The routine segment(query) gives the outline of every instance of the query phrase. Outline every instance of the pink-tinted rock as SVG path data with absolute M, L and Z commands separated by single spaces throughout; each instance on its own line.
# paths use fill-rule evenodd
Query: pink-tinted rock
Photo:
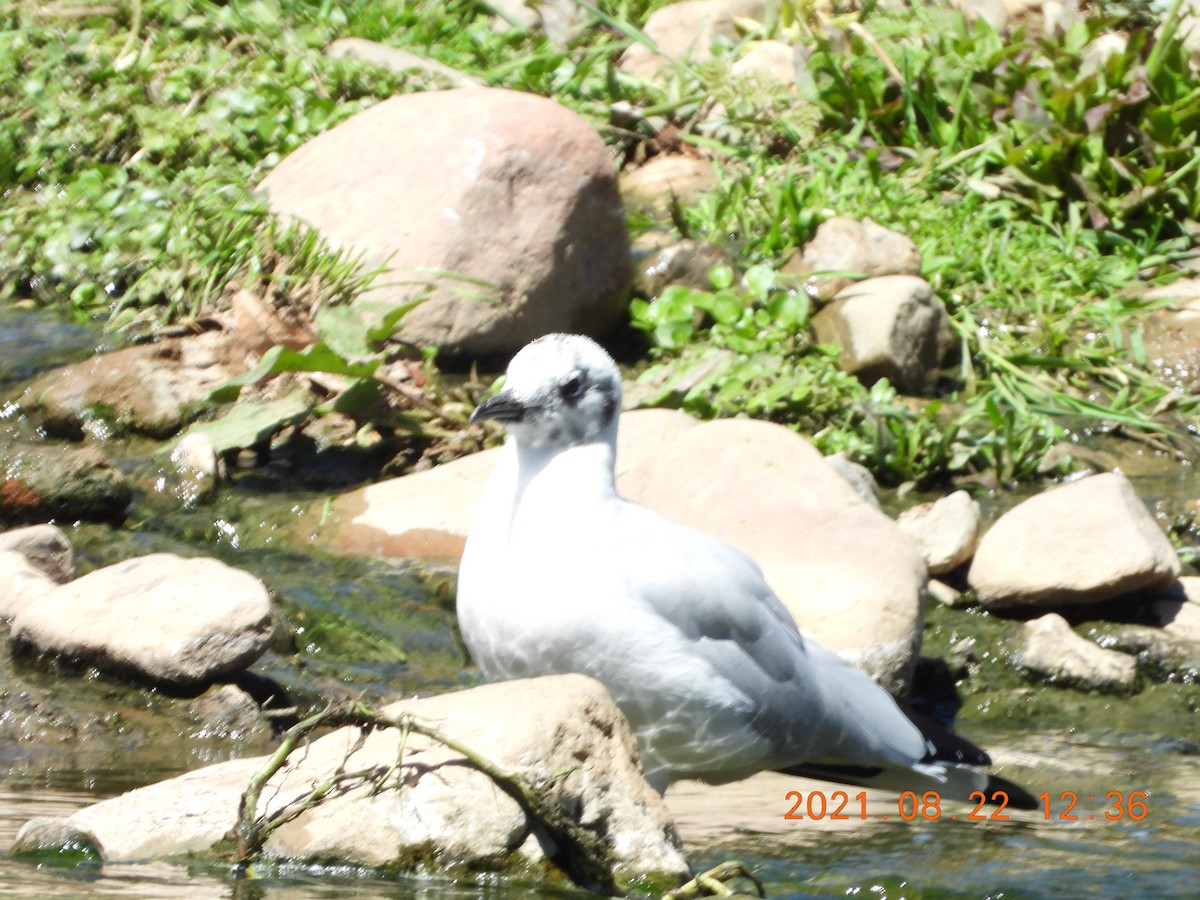
M 197 686 L 248 667 L 266 650 L 272 631 L 269 594 L 261 582 L 250 574 L 208 558 L 183 558 L 167 553 L 155 553 L 98 569 L 33 599 L 18 612 L 12 622 L 11 639 L 14 650 L 24 655 L 58 657 L 80 666 L 95 666 L 115 673 L 172 685 Z
M 39 413 L 50 433 L 76 438 L 87 430 L 105 438 L 110 424 L 160 438 L 174 434 L 185 423 L 187 410 L 205 400 L 211 391 L 245 370 L 244 348 L 224 332 L 210 331 L 188 338 L 169 338 L 155 343 L 132 346 L 51 371 L 30 384 L 21 400 L 22 406 Z
M 339 773 L 348 775 L 343 785 L 269 835 L 264 851 L 277 859 L 405 870 L 516 871 L 529 876 L 531 867 L 546 867 L 554 843 L 536 819 L 461 754 L 425 736 L 395 728 L 360 729 L 347 726 L 312 741 L 269 780 L 261 794 L 259 816 L 275 815 Z M 407 713 L 536 787 L 608 848 L 614 882 L 649 875 L 673 884 L 687 873 L 687 865 L 664 803 L 643 777 L 627 722 L 599 682 L 577 674 L 499 683 L 395 704 L 380 712 L 395 717 Z M 93 804 L 66 818 L 40 818 L 27 823 L 15 839 L 18 852 L 61 849 L 67 843 L 88 843 L 106 862 L 137 861 L 215 851 L 236 823 L 239 804 L 251 778 L 266 767 L 267 756 L 219 763 Z
M 470 357 L 508 353 L 548 331 L 572 331 L 601 336 L 617 325 L 623 313 L 631 275 L 629 244 L 613 163 L 602 140 L 587 121 L 550 99 L 506 90 L 482 88 L 416 93 L 388 99 L 315 138 L 285 159 L 260 185 L 274 213 L 304 220 L 332 245 L 358 255 L 367 268 L 384 267 L 373 288 L 358 299 L 365 310 L 397 306 L 426 295 L 425 301 L 405 317 L 398 334 L 405 339 Z

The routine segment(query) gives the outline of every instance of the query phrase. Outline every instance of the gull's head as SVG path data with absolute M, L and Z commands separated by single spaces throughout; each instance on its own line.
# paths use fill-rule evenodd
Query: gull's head
M 540 449 L 562 448 L 614 437 L 621 399 L 620 373 L 609 354 L 590 338 L 576 335 L 550 334 L 535 340 L 520 350 L 509 363 L 503 390 L 476 408 L 471 417 L 472 422 L 491 419 L 501 422 L 519 444 Z

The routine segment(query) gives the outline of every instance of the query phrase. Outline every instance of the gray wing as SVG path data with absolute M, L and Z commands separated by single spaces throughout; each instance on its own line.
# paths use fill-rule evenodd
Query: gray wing
M 928 751 L 923 737 L 882 688 L 831 652 L 802 637 L 791 615 L 771 590 L 757 565 L 746 555 L 722 541 L 669 520 L 636 504 L 624 504 L 619 516 L 624 543 L 621 557 L 631 563 L 626 590 L 674 627 L 693 653 L 701 653 L 711 669 L 754 707 L 747 725 L 770 742 L 774 759 L 760 767 L 824 761 L 858 765 L 896 764 L 906 766 L 918 762 Z

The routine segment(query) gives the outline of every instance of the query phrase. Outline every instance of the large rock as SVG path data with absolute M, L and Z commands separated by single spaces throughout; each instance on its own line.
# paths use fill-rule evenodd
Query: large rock
M 806 277 L 806 285 L 818 300 L 827 302 L 859 279 L 896 275 L 919 276 L 921 268 L 921 256 L 914 242 L 904 234 L 885 228 L 868 218 L 861 221 L 837 215 L 823 222 L 809 241 L 783 265 L 782 272 Z
M 223 332 L 211 331 L 187 338 L 168 338 L 156 343 L 133 346 L 49 372 L 32 383 L 21 398 L 21 405 L 40 414 L 47 430 L 54 435 L 78 439 L 86 432 L 105 438 L 114 430 L 128 429 L 158 438 L 171 436 L 185 423 L 188 413 L 207 398 L 211 391 L 245 370 L 244 350 Z
M 34 442 L 16 442 L 0 449 L 0 522 L 45 522 L 49 520 L 119 522 L 123 520 L 132 497 L 132 490 L 124 475 L 95 445 L 77 446 L 38 441 Z
M 753 557 L 805 632 L 860 666 L 893 690 L 904 691 L 919 647 L 925 567 L 912 542 L 885 515 L 864 500 L 807 441 L 782 426 L 750 420 L 723 420 L 701 424 L 682 413 L 660 410 L 640 410 L 622 415 L 616 481 L 622 494 L 687 524 L 723 537 Z M 484 482 L 495 464 L 492 450 L 418 474 L 377 484 L 336 499 L 321 540 L 343 551 L 399 556 L 430 553 L 443 557 L 459 556 Z
M 315 138 L 285 159 L 260 185 L 276 215 L 304 220 L 332 245 L 359 255 L 365 267 L 383 267 L 375 287 L 360 297 L 360 303 L 396 306 L 428 294 L 424 302 L 404 318 L 399 336 L 419 344 L 432 344 L 448 354 L 475 356 L 510 353 L 537 336 L 558 330 L 604 335 L 621 321 L 631 275 L 629 243 L 612 161 L 602 140 L 585 120 L 550 99 L 505 90 L 480 88 L 418 93 L 388 99 Z
M 741 38 L 736 23 L 737 19 L 765 19 L 769 5 L 763 0 L 683 0 L 658 8 L 646 21 L 643 30 L 659 53 L 640 43 L 634 43 L 622 55 L 619 66 L 625 71 L 644 79 L 655 79 L 669 69 L 672 62 L 701 62 L 710 58 L 715 44 L 722 40 L 735 44 Z
M 980 541 L 967 578 L 982 605 L 992 608 L 1011 607 L 1049 608 L 1107 601 L 1138 590 L 1161 588 L 1172 583 L 1180 572 L 1180 562 L 1171 544 L 1123 474 L 1103 473 L 1059 486 L 1024 501 L 999 518 Z
M 197 686 L 249 666 L 266 650 L 272 630 L 269 596 L 265 587 L 253 576 L 208 558 L 189 559 L 163 553 L 136 558 L 89 573 L 38 598 L 24 607 L 12 621 L 11 640 L 15 653 L 56 657 L 145 680 L 179 686 Z
M 1076 634 L 1061 615 L 1050 613 L 1023 625 L 1022 644 L 1014 659 L 1017 665 L 1031 674 L 1062 686 L 1124 695 L 1134 692 L 1138 688 L 1137 660 L 1132 656 L 1112 650 L 1106 650 Z
M 509 795 L 457 753 L 414 733 L 402 740 L 399 729 L 374 730 L 364 737 L 357 728 L 343 728 L 309 744 L 290 767 L 272 778 L 261 793 L 260 816 L 275 812 L 333 775 L 339 768 L 366 774 L 276 831 L 264 847 L 267 855 L 289 860 L 410 870 L 426 868 L 467 872 L 483 870 L 523 871 L 544 862 L 555 846 L 541 827 Z M 665 806 L 642 776 L 627 723 L 600 684 L 579 674 L 501 683 L 389 706 L 384 712 L 392 716 L 405 710 L 501 767 L 550 792 L 558 804 L 608 845 L 612 878 L 619 883 L 646 873 L 676 879 L 688 870 Z M 65 820 L 37 820 L 20 832 L 14 850 L 43 847 L 72 834 L 97 849 L 105 861 L 130 861 L 212 851 L 233 827 L 242 792 L 267 760 L 262 757 L 217 764 L 89 806 Z
M 0 534 L 0 551 L 15 551 L 21 554 L 38 570 L 56 584 L 66 583 L 74 577 L 74 566 L 73 549 L 65 534 L 57 526 L 41 524 L 10 530 Z
M 946 308 L 923 279 L 905 275 L 891 275 L 869 279 L 847 287 L 813 317 L 812 324 L 818 342 L 837 345 L 839 365 L 868 386 L 885 377 L 899 390 L 908 394 L 919 394 L 936 383 L 938 371 L 948 358 L 954 344 Z

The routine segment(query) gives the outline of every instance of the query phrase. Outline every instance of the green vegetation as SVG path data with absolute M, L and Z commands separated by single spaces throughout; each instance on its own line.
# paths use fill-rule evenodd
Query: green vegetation
M 892 483 L 926 483 L 981 472 L 1003 483 L 1035 476 L 1046 450 L 1069 431 L 1181 434 L 1197 399 L 1157 380 L 1142 345 L 1140 323 L 1147 310 L 1126 289 L 1178 277 L 1178 262 L 1192 256 L 1200 210 L 1200 83 L 1172 27 L 1157 41 L 1144 10 L 1102 5 L 1065 32 L 1044 37 L 1033 28 L 1002 37 L 947 10 L 825 12 L 820 4 L 785 3 L 779 21 L 747 26 L 746 39 L 775 35 L 809 47 L 809 76 L 790 89 L 731 75 L 732 45 L 704 64 L 674 66 L 661 86 L 632 78 L 614 65 L 623 47 L 649 41 L 639 27 L 659 2 L 580 3 L 590 17 L 564 41 L 529 30 L 496 28 L 487 3 L 263 0 L 242 4 L 133 0 L 108 8 L 19 3 L 0 13 L 0 298 L 59 304 L 131 331 L 203 316 L 246 285 L 280 305 L 322 309 L 319 344 L 306 352 L 275 350 L 258 373 L 320 369 L 349 377 L 355 387 L 334 406 L 367 422 L 380 413 L 387 334 L 358 333 L 335 311 L 370 280 L 307 234 L 272 222 L 251 189 L 274 163 L 313 136 L 386 96 L 428 86 L 429 81 L 322 54 L 330 40 L 353 35 L 406 47 L 497 85 L 552 96 L 586 116 L 630 163 L 656 151 L 663 130 L 717 158 L 724 176 L 719 189 L 660 223 L 634 217 L 632 229 L 662 228 L 727 247 L 736 265 L 713 272 L 713 290 L 672 288 L 654 302 L 635 302 L 631 319 L 651 344 L 646 382 L 663 386 L 654 398 L 705 416 L 751 414 L 795 425 L 827 451 L 843 450 Z M 962 352 L 932 401 L 915 402 L 883 382 L 868 389 L 836 368 L 832 353 L 806 337 L 810 302 L 778 269 L 830 213 L 873 219 L 912 237 L 923 253 L 923 274 L 947 305 Z M 1120 20 L 1129 43 L 1100 58 L 1087 48 Z M 617 101 L 630 110 L 633 124 L 609 125 Z M 726 112 L 718 128 L 705 122 L 716 101 Z

